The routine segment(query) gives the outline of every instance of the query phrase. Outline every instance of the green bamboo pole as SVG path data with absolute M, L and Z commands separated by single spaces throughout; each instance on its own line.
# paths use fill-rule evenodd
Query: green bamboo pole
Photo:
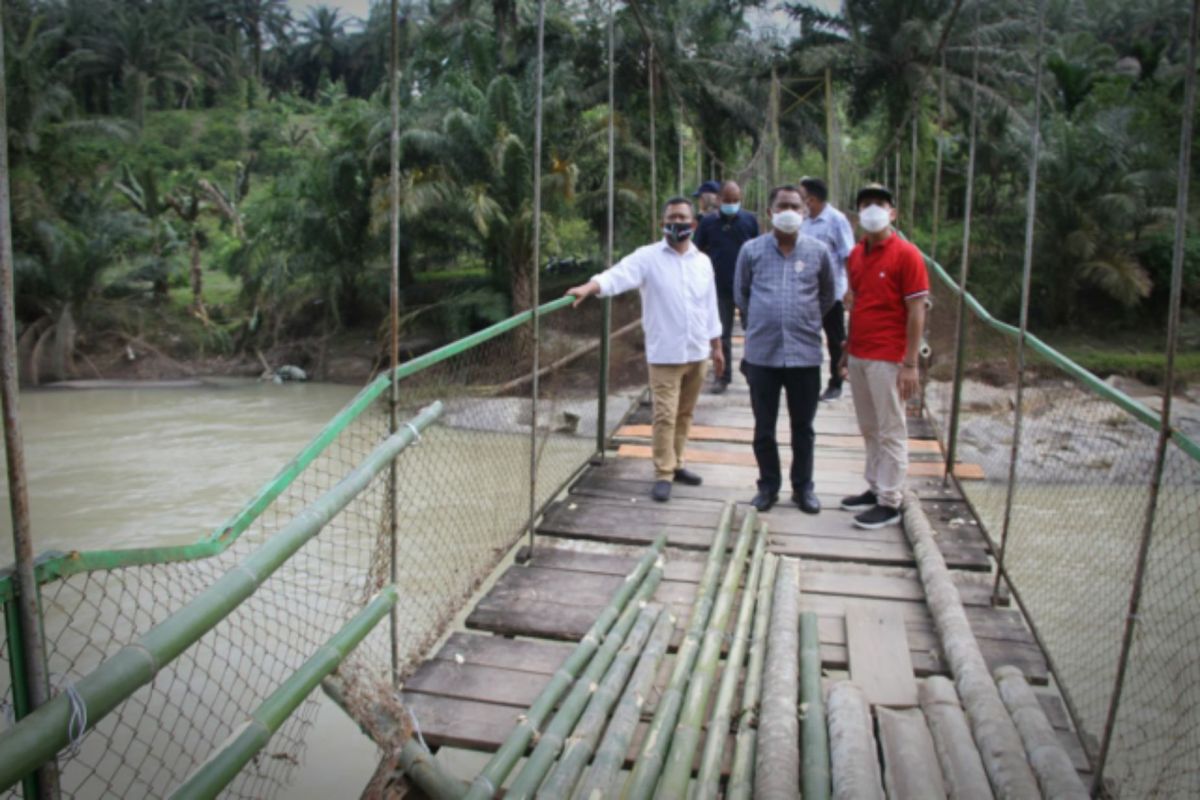
M 761 685 L 762 671 L 765 655 L 765 645 L 773 596 L 772 591 L 778 566 L 778 556 L 767 554 L 758 584 L 753 632 L 743 690 L 742 706 L 739 716 L 734 755 L 725 796 L 727 800 L 745 800 L 752 795 L 758 709 L 761 698 Z
M 605 730 L 591 767 L 576 787 L 572 797 L 576 800 L 602 800 L 616 783 L 623 766 L 646 699 L 653 689 L 659 666 L 666 653 L 670 639 L 675 630 L 676 618 L 669 611 L 662 614 L 614 713 Z M 557 800 L 547 793 L 546 800 Z
M 662 575 L 661 569 L 655 568 L 642 585 L 646 591 L 639 591 L 639 597 L 627 607 L 584 673 L 576 682 L 548 727 L 542 733 L 534 750 L 505 792 L 506 800 L 526 800 L 532 797 L 553 765 L 580 717 L 598 690 L 598 683 L 604 680 L 619 651 L 629 644 L 636 654 L 647 637 L 654 621 L 661 609 L 657 607 L 647 607 L 645 603 L 657 587 Z M 600 724 L 607 715 L 606 707 L 600 714 Z M 619 686 L 612 693 L 614 699 Z
M 533 736 L 598 648 L 601 641 L 618 618 L 654 565 L 659 561 L 667 537 L 663 534 L 657 538 L 632 572 L 626 577 L 625 582 L 582 639 L 524 715 L 520 719 L 516 727 L 474 780 L 466 796 L 467 800 L 483 800 L 494 797 L 518 759 L 524 754 Z
M 202 763 L 193 772 L 170 796 L 176 800 L 197 800 L 215 797 L 234 780 L 245 765 L 269 742 L 270 738 L 312 692 L 324 677 L 334 670 L 396 604 L 398 594 L 394 586 L 388 586 L 348 622 L 258 707 L 233 734 Z
M 734 505 L 727 502 L 722 512 L 693 606 L 687 633 L 676 654 L 674 666 L 666 692 L 660 699 L 648 733 L 643 743 L 632 773 L 623 788 L 621 798 L 650 798 L 653 794 L 667 753 L 668 739 L 676 724 L 682 703 L 684 689 L 691 675 L 701 640 L 707 628 L 734 514 Z
M 756 512 L 751 508 L 746 514 L 723 579 L 688 687 L 673 735 L 656 796 L 681 800 L 686 797 L 695 755 L 700 745 L 712 690 L 720 662 L 721 653 L 752 540 L 759 529 Z M 723 745 L 726 731 L 714 731 L 713 736 Z M 736 664 L 727 670 L 736 674 L 739 670 Z M 719 762 L 716 766 L 719 776 Z
M 665 613 L 660 606 L 649 606 L 642 613 L 649 616 L 644 626 L 640 618 L 589 701 L 572 734 L 565 742 L 561 756 L 549 771 L 536 796 L 545 800 L 557 800 L 568 796 L 582 774 L 593 754 L 610 712 L 621 696 L 622 690 L 641 654 L 647 645 L 652 629 Z
M 830 767 L 828 733 L 826 725 L 823 694 L 818 618 L 816 612 L 802 612 L 800 618 L 800 697 L 802 761 L 802 796 L 808 800 L 827 800 L 830 796 Z
M 799 563 L 796 559 L 783 558 L 776 573 L 763 673 L 762 703 L 756 740 L 754 793 L 763 797 L 797 797 L 800 791 L 799 706 L 799 633 L 800 595 Z
M 311 539 L 340 511 L 370 484 L 384 468 L 442 413 L 442 403 L 436 402 L 422 410 L 410 424 L 380 444 L 359 466 L 303 511 L 251 555 L 223 575 L 189 603 L 117 653 L 75 684 L 76 693 L 86 709 L 89 729 L 140 688 L 152 681 L 159 671 L 220 622 L 242 603 L 285 561 Z M 49 759 L 68 743 L 68 724 L 72 715 L 70 701 L 64 692 L 0 736 L 0 792 Z
M 759 527 L 751 560 L 751 568 L 746 580 L 734 634 L 708 728 L 708 733 L 693 796 L 697 800 L 711 800 L 718 795 L 722 760 L 727 736 L 730 730 L 732 705 L 745 658 L 755 605 L 755 595 L 762 570 L 767 540 L 767 526 L 763 522 Z
M 410 738 L 401 749 L 398 760 L 401 770 L 430 800 L 458 800 L 468 791 L 466 782 L 448 775 L 438 764 L 432 753 L 422 747 L 415 738 Z
M 8 658 L 13 700 L 14 720 L 19 721 L 29 714 L 32 708 L 28 678 L 25 671 L 25 655 L 20 634 L 20 622 L 19 611 L 14 601 L 4 602 L 5 622 L 5 632 L 8 644 Z M 34 798 L 40 796 L 38 773 L 32 773 L 22 779 L 22 790 L 24 798 Z

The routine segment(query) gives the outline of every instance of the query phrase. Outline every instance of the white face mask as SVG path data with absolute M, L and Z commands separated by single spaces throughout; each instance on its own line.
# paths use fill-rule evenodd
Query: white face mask
M 863 229 L 870 233 L 878 233 L 884 230 L 890 225 L 891 219 L 890 211 L 882 206 L 876 205 L 871 205 L 859 211 L 859 223 Z
M 771 220 L 773 228 L 785 234 L 796 234 L 800 229 L 803 219 L 801 214 L 793 210 L 784 210 L 784 211 L 773 213 Z

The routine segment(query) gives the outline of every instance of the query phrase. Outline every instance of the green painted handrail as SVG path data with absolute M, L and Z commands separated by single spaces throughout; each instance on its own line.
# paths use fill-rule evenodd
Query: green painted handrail
M 309 465 L 373 402 L 383 394 L 389 385 L 388 375 L 384 373 L 367 385 L 290 461 L 240 510 L 204 539 L 187 545 L 91 551 L 48 551 L 38 556 L 35 571 L 38 583 L 43 584 L 82 572 L 109 570 L 133 566 L 195 560 L 218 555 L 230 546 Z M 532 318 L 533 311 L 525 311 L 411 360 L 396 369 L 397 380 L 402 380 L 525 324 Z M 15 596 L 11 568 L 0 569 L 0 604 Z M 541 316 L 569 307 L 574 298 L 564 297 L 543 304 L 537 310 Z
M 438 401 L 425 408 L 407 425 L 376 447 L 366 459 L 255 551 L 177 611 L 123 648 L 73 685 L 77 700 L 83 702 L 89 729 L 140 688 L 151 682 L 159 671 L 218 624 L 252 594 L 284 562 L 321 531 L 330 520 L 370 484 L 374 477 L 441 415 L 444 406 Z M 22 777 L 50 759 L 68 743 L 72 701 L 63 692 L 0 735 L 0 792 L 5 791 Z
M 1081 383 L 1098 396 L 1115 404 L 1149 427 L 1159 431 L 1162 423 L 1160 415 L 1123 392 L 1109 385 L 1092 373 L 1048 345 L 1032 333 L 1026 332 L 1026 341 L 1029 347 L 1040 356 Z M 968 292 L 963 295 L 965 303 L 978 318 L 990 327 L 1014 339 L 1020 339 L 1020 329 L 996 319 Z M 1175 427 L 1171 429 L 1171 438 L 1181 450 L 1195 460 L 1200 462 L 1200 445 Z M 943 267 L 927 255 L 923 253 L 927 267 L 957 296 L 961 293 L 958 285 Z
M 394 606 L 398 597 L 395 586 L 387 586 L 291 676 L 286 680 L 201 764 L 187 778 L 170 796 L 175 800 L 189 800 L 215 798 L 239 773 L 246 764 L 269 742 L 270 738 L 312 692 L 324 677 L 330 674 Z

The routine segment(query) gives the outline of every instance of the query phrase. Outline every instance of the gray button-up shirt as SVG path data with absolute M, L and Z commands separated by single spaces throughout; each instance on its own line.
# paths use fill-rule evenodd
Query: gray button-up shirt
M 734 300 L 741 312 L 745 326 L 744 357 L 749 364 L 770 367 L 813 367 L 822 364 L 822 318 L 835 302 L 833 265 L 828 248 L 819 240 L 800 234 L 792 251 L 786 257 L 778 247 L 775 234 L 771 232 L 746 242 L 739 253 L 735 275 Z

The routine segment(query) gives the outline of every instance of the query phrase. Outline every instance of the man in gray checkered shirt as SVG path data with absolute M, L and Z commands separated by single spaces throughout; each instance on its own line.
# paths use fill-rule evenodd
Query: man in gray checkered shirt
M 820 368 L 822 361 L 822 319 L 836 301 L 832 258 L 824 243 L 800 233 L 804 205 L 798 188 L 787 184 L 771 190 L 769 203 L 773 231 L 746 242 L 739 253 L 734 282 L 734 299 L 742 315 L 745 332 L 743 372 L 747 377 L 755 420 L 753 447 L 759 469 L 758 493 L 750 503 L 764 513 L 776 503 L 783 479 L 775 434 L 781 390 L 786 388 L 791 430 L 792 462 L 790 473 L 794 502 L 804 513 L 817 514 L 821 508 L 813 487 L 814 418 L 820 393 Z

